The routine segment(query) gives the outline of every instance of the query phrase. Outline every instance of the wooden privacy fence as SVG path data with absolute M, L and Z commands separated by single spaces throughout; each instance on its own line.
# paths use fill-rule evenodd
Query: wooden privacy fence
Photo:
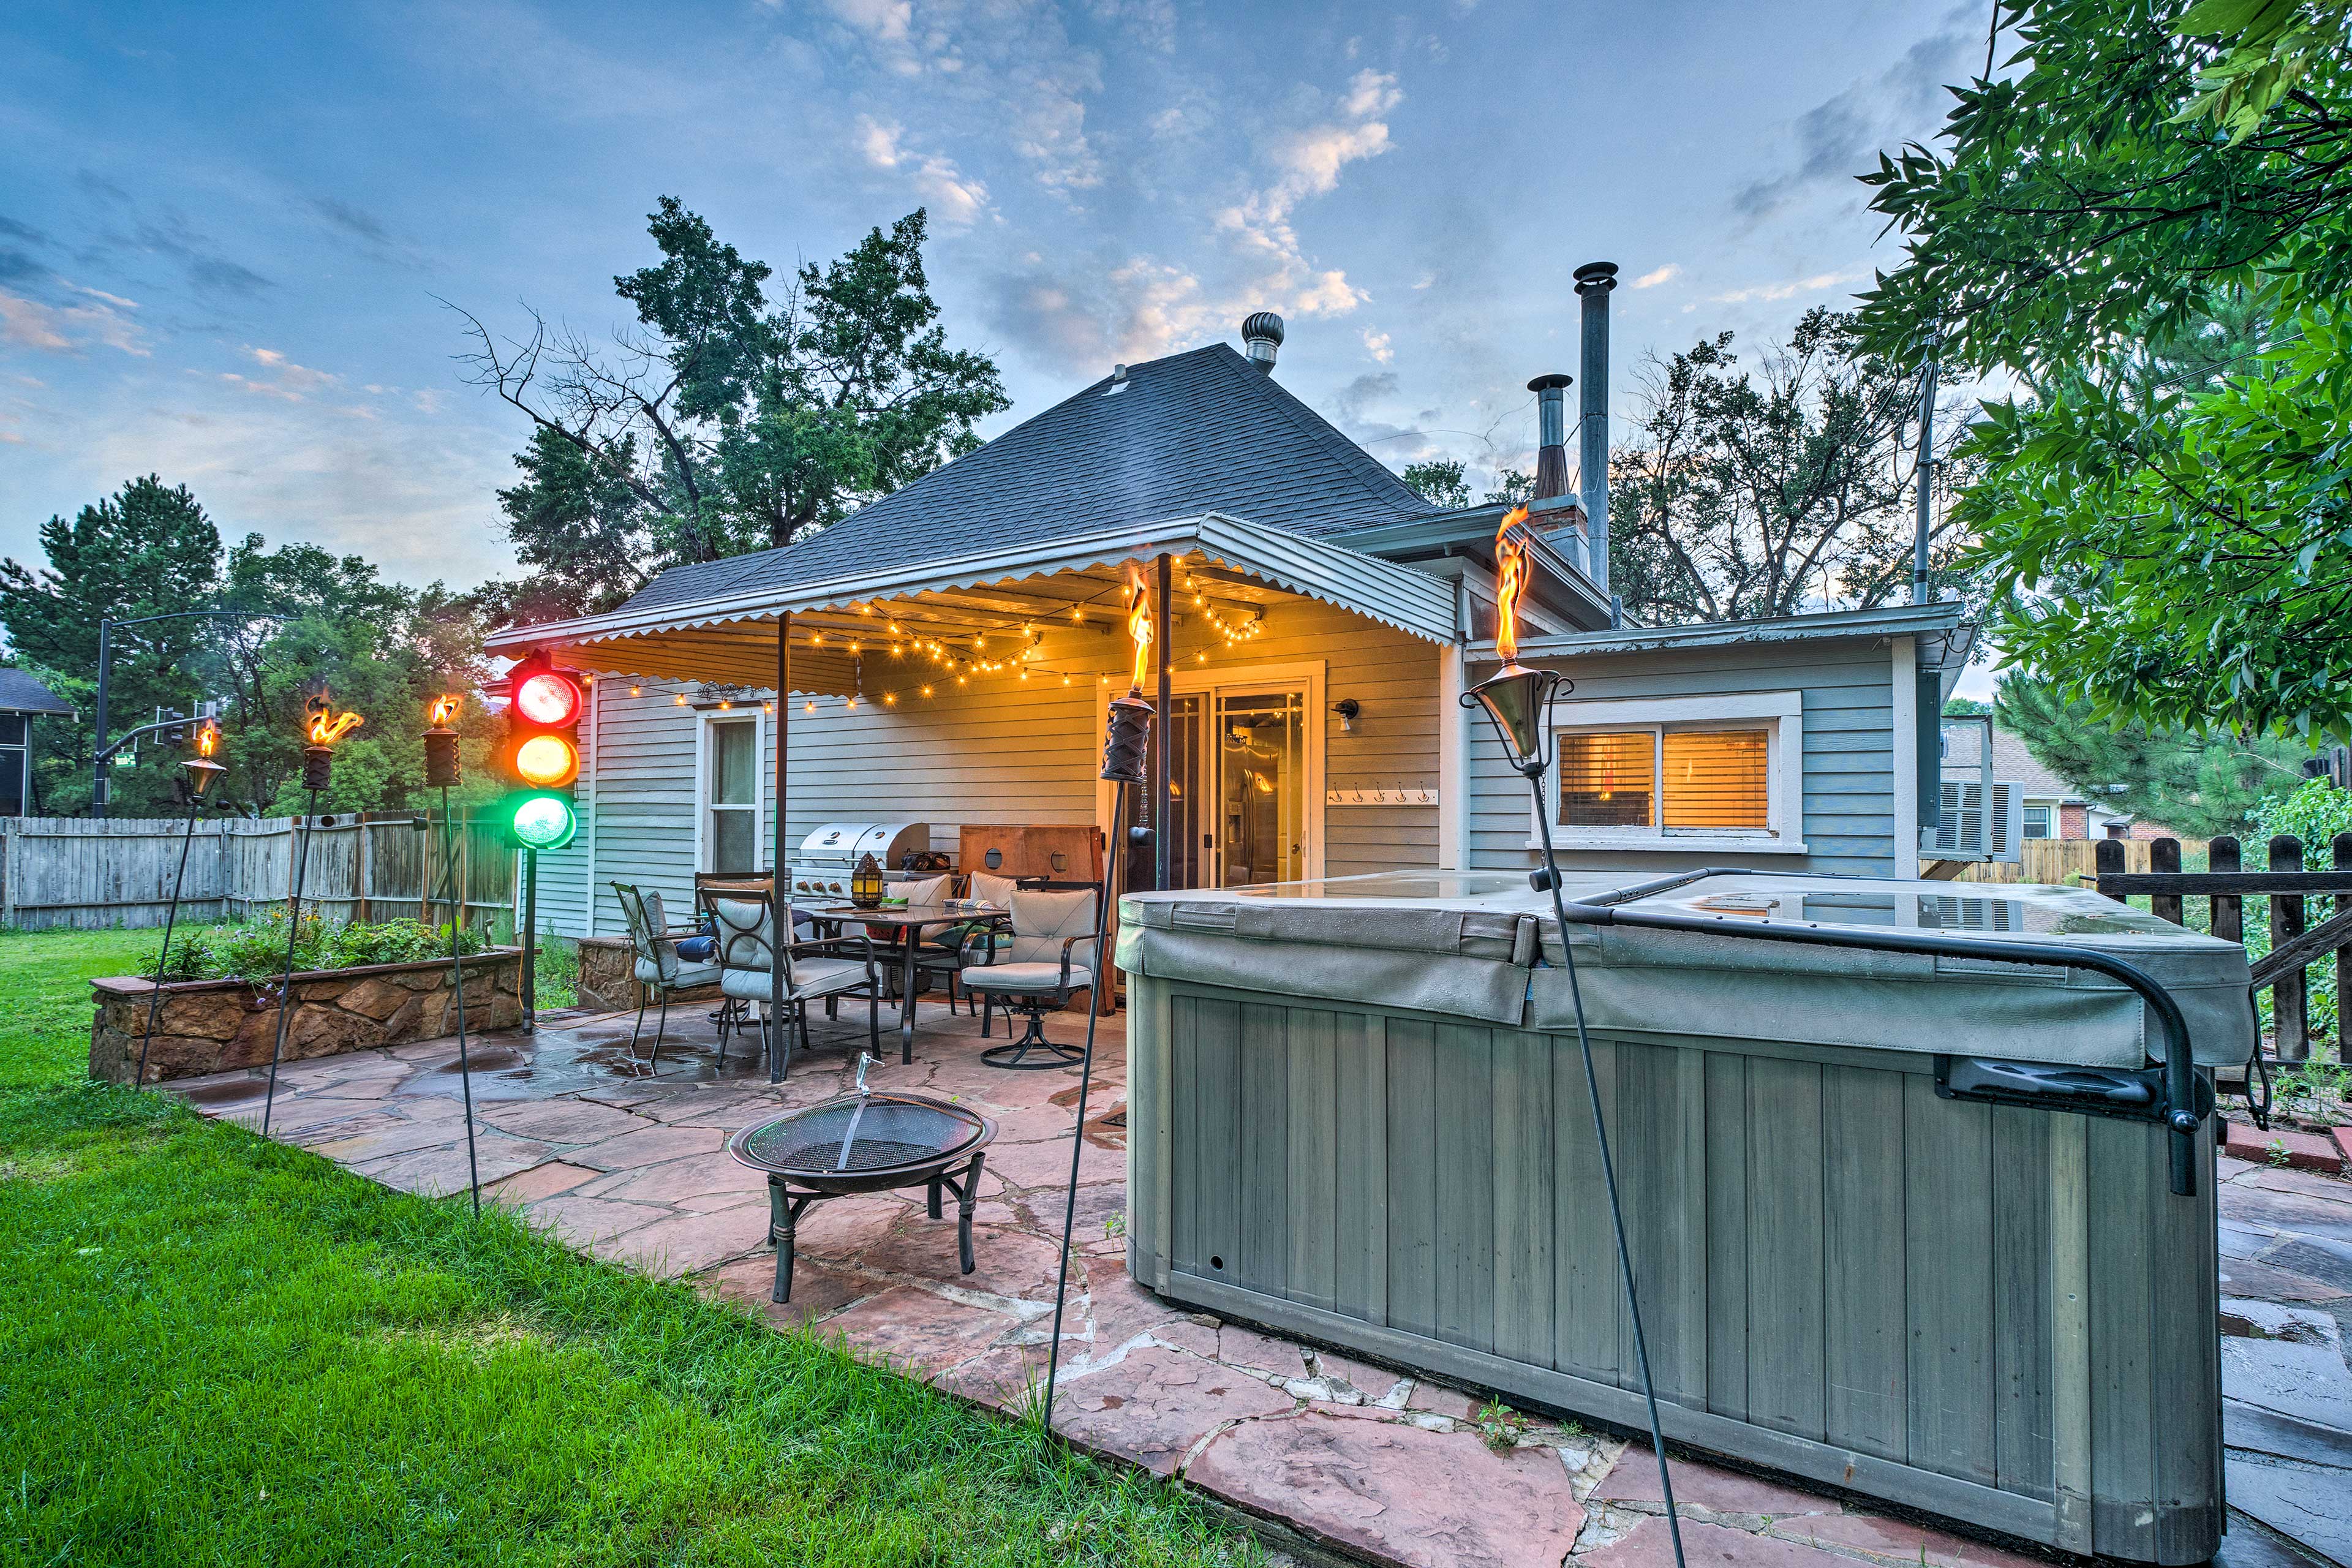
M 0 925 L 26 930 L 160 926 L 164 919 L 186 829 L 183 819 L 0 818 Z M 446 853 L 437 813 L 430 822 L 412 812 L 324 816 L 314 819 L 304 877 L 304 906 L 337 922 L 408 918 L 446 921 L 441 858 Z M 189 850 L 181 903 L 183 920 L 241 919 L 289 899 L 301 818 L 199 820 Z M 486 815 L 457 818 L 458 887 L 462 919 L 502 931 L 512 928 L 517 856 L 499 827 Z
M 2170 838 L 2147 841 L 2149 865 L 2144 870 L 2130 868 L 2125 841 L 2096 841 L 2094 880 L 2098 891 L 2116 899 L 2147 895 L 2153 915 L 2185 924 L 2185 900 L 2201 896 L 2209 900 L 2210 933 L 2232 941 L 2244 941 L 2246 897 L 2267 897 L 2270 949 L 2252 964 L 2253 985 L 2272 991 L 2275 1060 L 2290 1065 L 2308 1059 L 2311 1036 L 2308 1005 L 2312 968 L 2335 954 L 2335 1037 L 2339 1053 L 2352 1026 L 2352 987 L 2346 986 L 2341 950 L 2352 942 L 2352 832 L 2336 834 L 2329 847 L 2330 869 L 2306 868 L 2307 847 L 2294 836 L 2276 836 L 2267 842 L 2267 870 L 2246 869 L 2242 847 L 2235 837 L 2216 837 L 2208 845 L 2209 871 L 2184 874 L 2180 842 Z M 2332 899 L 2334 912 L 2315 925 L 2309 924 L 2308 898 Z
M 2097 874 L 2103 862 L 2097 857 L 2120 851 L 2126 858 L 2121 869 L 2146 873 L 2155 869 L 2151 857 L 2156 840 L 2027 838 L 2020 841 L 2021 859 L 2018 863 L 1984 863 L 1969 865 L 1956 879 L 1964 881 L 2075 886 Z M 2176 857 L 2185 850 L 2192 855 L 2205 848 L 2204 840 L 2169 841 L 2175 843 Z

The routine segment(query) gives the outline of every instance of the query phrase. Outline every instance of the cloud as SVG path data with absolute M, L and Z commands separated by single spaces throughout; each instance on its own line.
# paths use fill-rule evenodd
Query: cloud
M 410 268 L 423 265 L 415 247 L 394 234 L 374 215 L 333 196 L 313 196 L 301 204 L 304 209 L 319 219 L 332 235 L 374 259 Z
M 1683 268 L 1677 263 L 1668 263 L 1635 279 L 1631 286 L 1637 289 L 1645 289 L 1662 285 L 1682 275 Z
M 1145 47 L 1164 53 L 1173 53 L 1176 42 L 1176 11 L 1171 0 L 1088 0 L 1087 10 L 1096 19 L 1121 26 Z
M 1793 122 L 1794 157 L 1783 172 L 1749 182 L 1733 195 L 1734 209 L 1750 221 L 1768 216 L 1824 186 L 1851 188 L 1851 178 L 1874 163 L 1875 153 L 1891 143 L 1927 138 L 1947 107 L 1946 83 L 1971 74 L 1982 62 L 1969 63 L 1968 55 L 1982 47 L 1982 23 L 1954 11 L 1940 31 L 1913 46 L 1893 65 L 1874 76 L 1862 79 L 1799 115 Z
M 1394 356 L 1390 334 L 1365 329 L 1360 335 L 1366 349 L 1377 362 L 1385 364 L 1391 363 Z
M 1388 153 L 1393 145 L 1384 116 L 1403 100 L 1395 76 L 1368 68 L 1355 74 L 1337 106 L 1338 117 L 1276 134 L 1263 153 L 1275 177 L 1240 202 L 1215 214 L 1216 227 L 1268 268 L 1258 283 L 1264 291 L 1303 314 L 1344 314 L 1369 300 L 1369 294 L 1349 283 L 1341 270 L 1315 268 L 1308 261 L 1290 218 L 1303 201 L 1335 190 L 1347 165 Z
M 131 302 L 89 290 L 79 290 L 96 299 L 92 304 L 54 305 L 0 290 L 0 341 L 23 348 L 49 353 L 74 353 L 91 344 L 109 346 L 139 358 L 148 356 L 138 325 L 116 306 L 131 307 Z
M 872 168 L 903 172 L 933 216 L 949 227 L 966 227 L 991 212 L 986 184 L 963 174 L 952 160 L 940 155 L 919 153 L 908 147 L 903 126 L 861 115 L 856 121 L 856 144 Z
M 248 346 L 243 351 L 265 372 L 261 376 L 249 376 L 235 372 L 220 373 L 219 380 L 250 393 L 288 402 L 299 403 L 338 383 L 341 377 L 291 362 L 282 352 Z
M 1795 280 L 1749 287 L 1710 296 L 1712 302 L 1728 304 L 1786 300 L 1801 293 L 1815 292 L 1864 279 L 1870 274 L 1864 269 L 1823 273 Z
M 882 43 L 903 44 L 908 40 L 912 17 L 911 0 L 826 0 L 826 9 L 837 19 L 874 39 Z
M 272 280 L 214 248 L 210 240 L 178 214 L 167 212 L 158 218 L 140 221 L 130 235 L 108 235 L 100 248 L 129 249 L 163 257 L 177 264 L 190 283 L 205 294 L 251 299 L 277 287 Z

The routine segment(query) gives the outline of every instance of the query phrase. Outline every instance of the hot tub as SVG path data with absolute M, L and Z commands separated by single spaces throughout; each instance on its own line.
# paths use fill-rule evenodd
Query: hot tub
M 1664 879 L 1582 872 L 1564 887 L 1667 1436 L 1696 1447 L 2074 1552 L 2162 1563 L 2202 1563 L 2218 1544 L 2222 1509 L 2210 1068 L 2246 1059 L 2255 1033 L 2243 952 L 2079 890 L 1735 873 Z M 1163 1296 L 1635 1430 L 1643 1419 L 1551 900 L 1514 875 L 1434 872 L 1124 899 L 1118 959 L 1129 975 L 1130 1265 Z M 2115 974 L 2026 963 L 2062 949 L 2153 980 L 2177 1008 L 2197 1062 L 2194 1130 L 2164 1121 L 2159 1009 Z M 1811 942 L 1949 944 L 1961 955 L 1759 941 L 1759 929 Z

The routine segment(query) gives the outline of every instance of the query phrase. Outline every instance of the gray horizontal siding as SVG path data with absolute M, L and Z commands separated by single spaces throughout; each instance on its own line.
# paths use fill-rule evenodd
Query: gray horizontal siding
M 1765 868 L 1887 875 L 1895 869 L 1892 653 L 1873 639 L 1840 643 L 1713 648 L 1579 658 L 1560 666 L 1573 679 L 1576 701 L 1798 690 L 1802 699 L 1802 834 L 1810 852 L 1805 856 L 1761 855 L 1755 861 Z M 1488 725 L 1475 723 L 1468 809 L 1472 864 L 1481 868 L 1518 868 L 1532 865 L 1530 797 L 1525 780 L 1508 767 Z M 1562 851 L 1561 864 L 1575 868 L 1671 871 L 1737 858 L 1727 852 Z

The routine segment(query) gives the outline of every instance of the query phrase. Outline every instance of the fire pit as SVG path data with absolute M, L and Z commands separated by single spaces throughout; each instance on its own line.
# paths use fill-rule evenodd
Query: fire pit
M 920 1096 L 873 1091 L 865 1083 L 866 1071 L 878 1058 L 863 1057 L 855 1092 L 741 1130 L 730 1138 L 728 1151 L 736 1160 L 768 1175 L 772 1205 L 770 1240 L 778 1247 L 773 1301 L 790 1301 L 798 1219 L 809 1205 L 829 1198 L 926 1184 L 929 1217 L 941 1218 L 943 1190 L 957 1198 L 959 1257 L 963 1274 L 976 1268 L 970 1227 L 986 1147 L 997 1131 L 992 1121 L 966 1108 Z

